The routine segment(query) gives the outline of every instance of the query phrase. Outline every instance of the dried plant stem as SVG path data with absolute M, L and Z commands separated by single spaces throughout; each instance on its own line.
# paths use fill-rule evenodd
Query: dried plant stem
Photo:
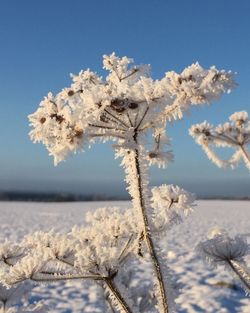
M 88 280 L 103 281 L 108 287 L 110 291 L 110 292 L 116 299 L 119 303 L 123 309 L 125 313 L 133 313 L 124 299 L 115 285 L 112 277 L 104 277 L 97 275 L 81 276 L 80 274 L 79 276 L 73 275 L 75 276 L 67 275 L 58 276 L 52 275 L 43 275 L 43 277 L 39 275 L 33 275 L 30 279 L 36 282 L 53 282 L 65 280 Z
M 242 273 L 243 270 L 245 273 L 245 269 L 242 269 L 241 265 L 237 263 L 235 262 L 237 261 L 228 260 L 228 264 L 229 266 L 235 274 L 238 277 L 242 284 L 248 291 L 250 294 L 250 286 L 249 282 L 245 279 L 243 274 Z M 250 279 L 250 275 L 247 273 L 249 277 Z
M 245 146 L 241 145 L 240 147 L 243 155 L 244 155 L 245 160 L 246 164 L 248 164 L 250 167 L 250 155 Z
M 143 175 L 141 170 L 140 159 L 140 154 L 138 148 L 134 152 L 134 156 L 135 176 L 134 178 L 137 185 L 136 188 L 138 191 L 138 199 L 134 199 L 139 205 L 142 218 L 143 222 L 143 228 L 144 236 L 148 249 L 152 262 L 154 271 L 156 276 L 160 294 L 161 299 L 158 299 L 159 303 L 161 303 L 163 309 L 163 313 L 169 313 L 169 306 L 164 283 L 163 278 L 162 269 L 161 271 L 160 263 L 158 259 L 153 241 L 150 230 L 149 222 L 146 210 L 146 205 L 144 197 L 147 191 L 145 188 L 143 180 Z M 136 130 L 134 137 L 135 142 L 137 143 L 137 132 Z
M 56 273 L 52 272 L 51 273 L 47 272 L 40 272 L 31 276 L 30 279 L 31 280 L 38 283 L 44 283 L 42 282 L 48 283 L 60 281 L 73 280 L 92 280 L 106 283 L 109 289 L 112 294 L 120 304 L 126 313 L 133 313 L 115 285 L 113 281 L 113 277 L 104 277 L 100 275 L 72 275 L 62 274 L 56 275 Z M 58 262 L 59 261 L 66 264 L 67 265 L 72 266 L 72 264 L 63 260 L 58 258 Z M 13 266 L 13 265 L 9 263 L 4 263 L 11 267 Z M 3 306 L 1 307 L 5 308 L 5 303 L 2 300 Z M 21 280 L 14 283 L 17 284 L 23 281 Z M 111 306 L 111 302 L 109 302 L 110 307 Z M 3 313 L 5 312 L 5 309 L 4 309 Z M 129 242 L 131 239 L 130 237 Z M 125 248 L 126 250 L 126 245 Z M 113 308 L 112 309 L 114 312 Z
M 104 280 L 108 287 L 110 292 L 116 299 L 117 300 L 124 311 L 126 313 L 133 313 L 117 288 L 114 283 L 113 279 L 111 278 L 105 278 Z
M 43 274 L 37 275 L 38 274 L 31 276 L 30 279 L 36 282 L 52 282 L 68 280 L 103 280 L 103 277 L 99 276 L 89 275 L 91 276 L 86 276 L 78 275 L 80 276 L 74 275 L 60 275 L 56 276 L 56 275 Z

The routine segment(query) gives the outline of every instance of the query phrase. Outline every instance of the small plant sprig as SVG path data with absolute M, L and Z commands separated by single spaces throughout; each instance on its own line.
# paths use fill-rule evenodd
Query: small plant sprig
M 250 155 L 247 147 L 250 143 L 250 123 L 247 111 L 239 111 L 241 112 L 236 112 L 229 117 L 230 122 L 227 122 L 221 125 L 214 127 L 206 121 L 200 124 L 193 125 L 189 130 L 190 134 L 202 148 L 205 152 L 210 160 L 214 163 L 219 167 L 230 167 L 234 168 L 242 159 L 245 163 L 247 168 L 250 170 Z M 232 157 L 227 160 L 221 160 L 216 153 L 212 148 L 212 146 L 219 147 L 227 147 L 232 148 L 236 150 Z
M 235 86 L 232 73 L 217 69 L 213 66 L 209 69 L 204 69 L 196 62 L 179 74 L 173 71 L 169 72 L 160 80 L 153 80 L 150 76 L 150 67 L 146 65 L 133 65 L 133 60 L 126 57 L 119 58 L 114 53 L 104 56 L 103 65 L 109 73 L 105 80 L 90 70 L 82 71 L 77 75 L 72 75 L 73 82 L 70 87 L 64 89 L 55 96 L 51 93 L 41 102 L 37 111 L 29 116 L 31 127 L 30 137 L 35 142 L 42 142 L 53 157 L 56 164 L 66 159 L 68 155 L 83 150 L 84 145 L 90 146 L 98 140 L 102 142 L 114 141 L 115 156 L 122 158 L 121 164 L 124 168 L 128 192 L 132 198 L 133 209 L 126 223 L 126 228 L 120 227 L 113 229 L 111 220 L 118 212 L 105 213 L 104 217 L 94 223 L 89 230 L 90 237 L 86 235 L 86 229 L 74 230 L 62 240 L 59 235 L 52 235 L 53 244 L 44 247 L 44 234 L 41 239 L 36 238 L 31 247 L 24 249 L 24 256 L 1 275 L 1 280 L 6 284 L 12 285 L 17 281 L 28 279 L 39 281 L 53 281 L 63 279 L 92 279 L 102 284 L 108 291 L 109 298 L 116 310 L 123 312 L 147 312 L 148 306 L 139 301 L 145 297 L 139 294 L 134 297 L 127 295 L 126 288 L 122 288 L 121 276 L 124 263 L 131 259 L 150 259 L 154 273 L 152 279 L 154 285 L 153 296 L 154 309 L 161 313 L 169 313 L 174 311 L 173 301 L 170 290 L 171 280 L 165 257 L 165 252 L 158 242 L 170 226 L 181 221 L 181 217 L 190 211 L 194 199 L 192 195 L 177 186 L 167 186 L 155 187 L 152 191 L 149 187 L 148 171 L 149 165 L 167 166 L 174 158 L 168 147 L 170 142 L 166 132 L 167 123 L 183 118 L 183 113 L 189 110 L 191 105 L 197 106 L 210 103 L 220 98 L 221 94 L 230 92 Z M 69 267 L 69 274 L 59 271 L 62 265 Z M 69 251 L 60 243 L 71 242 Z M 124 213 L 119 213 L 122 217 L 117 225 L 123 225 Z M 131 298 L 138 298 L 133 304 Z M 54 248 L 60 245 L 59 251 Z M 53 263 L 52 269 L 47 267 Z M 104 235 L 106 240 L 100 240 Z

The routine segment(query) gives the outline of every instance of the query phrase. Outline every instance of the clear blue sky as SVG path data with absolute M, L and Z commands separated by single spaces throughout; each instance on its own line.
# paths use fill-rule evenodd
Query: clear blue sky
M 0 3 L 0 93 L 0 190 L 31 190 L 72 191 L 85 193 L 100 192 L 112 194 L 124 192 L 122 182 L 123 174 L 118 161 L 113 162 L 113 152 L 109 145 L 98 145 L 83 154 L 77 155 L 55 168 L 51 159 L 42 145 L 31 143 L 28 137 L 29 129 L 27 115 L 35 111 L 40 101 L 49 91 L 56 92 L 70 83 L 69 73 L 77 73 L 82 69 L 90 68 L 104 75 L 102 68 L 102 55 L 115 51 L 119 55 L 133 57 L 137 63 L 151 63 L 154 78 L 160 78 L 168 70 L 179 71 L 197 60 L 204 66 L 213 65 L 238 72 L 237 80 L 239 87 L 221 100 L 211 106 L 192 110 L 192 114 L 169 128 L 169 133 L 172 138 L 175 161 L 169 168 L 163 171 L 152 169 L 152 182 L 178 183 L 199 194 L 223 194 L 250 195 L 250 177 L 243 165 L 235 170 L 221 170 L 211 164 L 201 150 L 188 135 L 188 128 L 194 123 L 200 122 L 206 119 L 214 123 L 222 122 L 235 111 L 245 109 L 250 113 L 250 1 L 220 0 L 203 1 L 199 0 L 128 0 L 124 1 L 114 0 L 7 0 Z

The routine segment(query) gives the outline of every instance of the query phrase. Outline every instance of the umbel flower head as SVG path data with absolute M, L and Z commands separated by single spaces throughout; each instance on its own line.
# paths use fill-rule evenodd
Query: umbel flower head
M 166 140 L 165 129 L 166 123 L 174 119 L 182 118 L 183 111 L 187 111 L 191 104 L 200 105 L 211 102 L 219 98 L 222 93 L 229 92 L 235 86 L 232 73 L 221 70 L 217 70 L 214 66 L 207 70 L 203 68 L 197 63 L 190 66 L 181 73 L 169 72 L 160 80 L 154 80 L 149 76 L 149 65 L 133 65 L 133 60 L 126 57 L 119 58 L 114 53 L 104 56 L 103 61 L 104 67 L 109 73 L 105 80 L 90 70 L 82 71 L 77 75 L 72 75 L 73 82 L 70 87 L 64 89 L 56 95 L 48 94 L 41 103 L 37 111 L 29 116 L 31 127 L 30 137 L 35 142 L 42 142 L 54 158 L 55 164 L 65 159 L 69 154 L 82 150 L 84 144 L 91 145 L 97 139 L 104 141 L 111 139 L 117 141 L 119 148 L 135 149 L 138 143 L 138 138 L 148 138 L 147 134 L 150 133 L 153 143 L 153 149 L 149 149 L 148 156 L 149 163 L 164 166 L 172 159 L 171 153 L 165 150 Z
M 173 225 L 182 221 L 182 216 L 187 216 L 193 209 L 195 198 L 194 194 L 190 193 L 183 189 L 178 186 L 170 185 L 160 185 L 162 186 L 152 188 L 152 194 L 151 203 L 154 210 L 153 219 L 154 226 L 155 230 L 160 231 L 167 229 Z
M 202 146 L 209 159 L 219 167 L 227 167 L 229 166 L 233 168 L 238 164 L 242 158 L 250 171 L 250 155 L 246 146 L 250 144 L 250 123 L 247 111 L 239 111 L 241 112 L 236 112 L 229 117 L 230 122 L 226 122 L 215 127 L 206 121 L 200 124 L 193 125 L 189 131 L 190 135 L 194 138 L 197 143 Z M 213 149 L 213 147 L 228 147 L 232 148 L 236 150 L 232 157 L 227 160 L 221 160 Z
M 3 256 L 0 260 L 1 264 L 4 265 L 0 272 L 0 282 L 9 287 L 26 280 L 43 281 L 55 280 L 57 276 L 67 279 L 89 275 L 99 278 L 107 277 L 116 273 L 121 265 L 124 264 L 128 256 L 136 252 L 138 244 L 138 234 L 140 231 L 137 226 L 134 216 L 130 210 L 122 212 L 117 208 L 100 208 L 96 212 L 87 214 L 87 221 L 88 223 L 86 227 L 74 227 L 70 233 L 66 235 L 59 234 L 54 232 L 38 232 L 27 236 L 20 244 L 18 249 L 14 246 L 7 250 L 5 244 L 0 248 Z M 17 251 L 22 251 L 22 253 L 17 253 Z
M 199 252 L 205 261 L 209 264 L 215 267 L 218 265 L 228 266 L 228 262 L 231 261 L 243 262 L 245 257 L 250 251 L 250 247 L 245 238 L 239 235 L 233 238 L 228 235 L 225 231 L 219 231 L 214 233 L 212 237 L 200 243 L 197 248 Z
M 219 265 L 223 265 L 237 280 L 248 295 L 250 294 L 250 275 L 249 271 L 246 267 L 244 259 L 250 252 L 250 246 L 244 237 L 238 235 L 234 237 L 230 237 L 227 232 L 218 230 L 214 232 L 210 238 L 200 243 L 197 247 L 198 254 L 202 256 L 203 260 L 211 266 L 216 267 Z
M 123 213 L 117 208 L 101 208 L 93 213 L 88 213 L 86 217 L 89 226 L 84 228 L 73 227 L 71 235 L 75 240 L 76 247 L 75 262 L 75 267 L 80 269 L 83 272 L 89 272 L 104 276 L 107 276 L 111 273 L 115 273 L 119 267 L 134 250 L 137 245 L 137 225 L 132 213 L 128 210 Z

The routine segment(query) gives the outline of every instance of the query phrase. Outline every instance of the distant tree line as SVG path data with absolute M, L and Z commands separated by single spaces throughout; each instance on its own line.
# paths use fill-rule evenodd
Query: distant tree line
M 87 201 L 97 201 L 120 200 L 128 200 L 128 198 L 122 197 L 109 196 L 105 194 L 90 194 L 82 195 L 70 193 L 63 192 L 61 193 L 52 193 L 32 192 L 10 191 L 6 191 L 8 192 L 0 192 L 0 201 L 26 201 L 49 202 L 64 202 Z

